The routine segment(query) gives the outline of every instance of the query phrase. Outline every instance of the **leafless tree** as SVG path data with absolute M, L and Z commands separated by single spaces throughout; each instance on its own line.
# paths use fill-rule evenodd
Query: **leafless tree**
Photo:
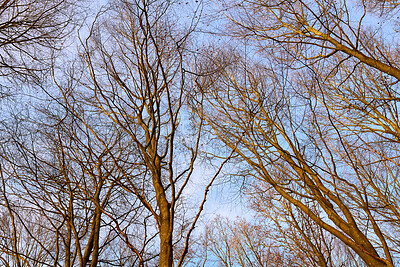
M 203 266 L 217 262 L 219 266 L 298 266 L 291 263 L 290 254 L 285 254 L 285 251 L 275 244 L 272 239 L 269 239 L 266 235 L 269 229 L 263 225 L 259 225 L 249 222 L 242 218 L 238 218 L 234 221 L 221 217 L 216 217 L 212 222 L 207 225 L 206 229 L 206 233 L 203 241 L 204 245 L 202 258 Z
M 97 144 L 98 137 L 94 136 L 76 116 L 58 104 L 53 102 L 50 108 L 43 108 L 38 115 L 26 117 L 21 114 L 7 126 L 8 130 L 2 135 L 2 211 L 4 215 L 1 230 L 4 234 L 1 240 L 1 253 L 9 257 L 2 260 L 12 266 L 50 265 L 55 266 L 97 266 L 101 263 L 121 262 L 124 257 L 128 263 L 133 255 L 115 252 L 113 247 L 120 238 L 119 232 L 124 233 L 125 226 L 112 224 L 111 218 L 121 216 L 129 220 L 139 212 L 126 203 L 126 197 L 115 185 L 114 180 L 118 180 L 119 173 L 116 169 L 113 158 Z M 126 153 L 121 144 L 121 135 L 101 124 L 103 136 L 106 134 L 112 148 L 119 151 L 119 157 L 124 158 Z
M 206 180 L 205 191 L 194 211 L 186 212 L 185 199 L 189 198 L 188 187 L 191 183 L 202 138 L 202 121 L 195 127 L 190 126 L 190 110 L 186 104 L 192 85 L 191 74 L 185 70 L 191 68 L 192 53 L 189 48 L 191 35 L 196 25 L 196 15 L 186 26 L 171 15 L 173 11 L 173 3 L 161 1 L 119 1 L 112 4 L 98 16 L 91 29 L 89 37 L 83 41 L 84 48 L 81 53 L 81 58 L 86 69 L 78 81 L 80 86 L 73 90 L 68 87 L 59 86 L 64 97 L 64 106 L 79 118 L 98 140 L 98 144 L 113 161 L 113 165 L 119 176 L 111 181 L 128 197 L 130 203 L 140 210 L 140 216 L 129 220 L 106 213 L 117 228 L 126 225 L 128 230 L 133 226 L 137 226 L 136 236 L 119 231 L 125 243 L 137 257 L 139 266 L 149 265 L 156 260 L 159 266 L 182 266 L 189 252 L 190 238 L 201 214 L 209 189 L 219 172 Z M 114 129 L 122 139 L 118 143 L 127 154 L 121 159 L 119 150 L 113 150 L 113 144 L 105 137 L 100 137 L 103 128 L 92 127 L 88 117 L 80 115 L 74 104 L 78 103 L 86 110 L 91 110 L 96 114 L 98 120 Z M 147 253 L 157 240 L 160 248 L 154 253 Z M 226 160 L 219 166 L 222 168 Z
M 77 13 L 80 8 L 79 1 L 64 1 L 20 0 L 5 0 L 0 3 L 0 76 L 12 77 L 24 80 L 28 75 L 36 79 L 40 78 L 43 71 L 50 69 L 56 51 L 67 45 L 66 37 L 71 33 L 77 23 Z
M 398 181 L 397 177 L 398 161 L 398 140 L 397 81 L 399 72 L 396 47 L 391 45 L 372 26 L 366 27 L 365 16 L 372 16 L 370 3 L 361 2 L 361 14 L 346 1 L 245 1 L 225 11 L 234 37 L 253 38 L 254 45 L 250 54 L 245 57 L 236 51 L 219 52 L 210 57 L 209 64 L 222 71 L 199 80 L 200 91 L 207 100 L 198 116 L 205 118 L 216 136 L 228 147 L 234 148 L 248 168 L 246 175 L 266 183 L 287 202 L 286 207 L 308 217 L 323 232 L 327 232 L 351 249 L 369 266 L 395 266 L 398 261 Z M 390 31 L 387 25 L 377 29 Z

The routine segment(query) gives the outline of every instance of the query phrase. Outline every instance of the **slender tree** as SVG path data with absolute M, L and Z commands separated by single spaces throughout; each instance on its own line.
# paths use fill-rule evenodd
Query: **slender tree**
M 142 1 L 119 1 L 112 4 L 98 16 L 91 29 L 89 37 L 82 42 L 84 47 L 81 57 L 86 70 L 79 81 L 80 87 L 73 91 L 60 85 L 60 89 L 64 96 L 64 105 L 75 114 L 98 139 L 98 144 L 113 161 L 114 167 L 121 175 L 111 181 L 128 196 L 128 203 L 140 209 L 140 217 L 129 220 L 106 213 L 117 229 L 124 225 L 131 229 L 132 225 L 138 226 L 135 235 L 120 231 L 123 241 L 137 257 L 139 267 L 158 261 L 158 266 L 182 266 L 189 252 L 190 238 L 204 206 L 208 190 L 217 176 L 209 178 L 201 201 L 194 211 L 185 212 L 185 199 L 189 198 L 189 189 L 196 165 L 202 134 L 202 121 L 195 127 L 190 126 L 190 110 L 186 104 L 193 85 L 190 75 L 185 69 L 190 69 L 193 55 L 189 48 L 191 35 L 196 25 L 196 13 L 186 26 L 173 16 L 174 6 L 170 1 Z M 95 112 L 98 119 L 116 130 L 121 136 L 121 144 L 125 146 L 124 150 L 129 151 L 125 158 L 120 158 L 118 150 L 114 150 L 111 143 L 87 122 L 89 118 L 79 114 L 75 107 L 75 101 L 83 105 L 84 109 Z M 151 248 L 157 247 L 154 242 L 158 242 L 159 249 L 149 253 Z

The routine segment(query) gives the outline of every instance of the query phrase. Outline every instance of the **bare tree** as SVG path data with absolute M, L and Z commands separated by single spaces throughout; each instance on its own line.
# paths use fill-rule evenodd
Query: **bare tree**
M 116 169 L 121 175 L 111 181 L 120 189 L 124 191 L 132 205 L 141 210 L 139 217 L 129 220 L 106 213 L 118 228 L 126 224 L 128 231 L 135 224 L 138 229 L 135 236 L 119 231 L 125 243 L 138 258 L 138 266 L 144 266 L 158 260 L 158 266 L 173 266 L 175 260 L 178 267 L 183 265 L 189 252 L 190 239 L 204 206 L 209 189 L 219 172 L 207 181 L 200 204 L 193 210 L 186 212 L 185 199 L 189 198 L 189 188 L 196 164 L 201 140 L 202 121 L 195 127 L 189 126 L 190 110 L 186 104 L 188 96 L 193 85 L 185 68 L 189 70 L 193 54 L 189 49 L 191 33 L 196 25 L 195 14 L 187 26 L 172 16 L 173 3 L 161 1 L 118 1 L 98 16 L 84 45 L 81 57 L 87 70 L 79 81 L 80 87 L 75 90 L 59 85 L 64 97 L 64 105 L 75 114 L 98 139 L 99 144 L 111 158 Z M 120 158 L 118 149 L 114 151 L 111 143 L 99 135 L 98 131 L 103 129 L 93 128 L 87 117 L 79 115 L 74 105 L 76 101 L 86 109 L 95 112 L 98 119 L 117 131 L 127 151 L 126 158 Z M 145 253 L 148 249 L 154 247 L 157 240 L 160 248 L 154 253 Z
M 227 146 L 235 149 L 247 166 L 246 176 L 256 178 L 268 184 L 282 199 L 289 211 L 297 210 L 322 232 L 327 232 L 351 249 L 369 266 L 394 266 L 398 261 L 398 192 L 397 179 L 398 159 L 397 155 L 398 145 L 397 79 L 396 48 L 390 48 L 383 40 L 368 34 L 362 27 L 363 18 L 354 26 L 345 2 L 313 1 L 284 1 L 278 2 L 245 2 L 243 6 L 239 6 L 239 15 L 231 18 L 238 28 L 234 28 L 240 36 L 250 35 L 260 41 L 258 45 L 269 58 L 251 62 L 233 51 L 219 52 L 210 57 L 210 64 L 223 71 L 198 80 L 207 101 L 199 115 L 205 118 L 216 136 Z M 297 232 L 302 233 L 305 229 L 297 227 Z M 246 24 L 239 19 L 247 19 Z M 371 46 L 371 38 L 376 42 Z M 341 261 L 337 257 L 333 263 Z
M 269 229 L 263 225 L 249 222 L 242 218 L 238 218 L 234 221 L 221 217 L 216 217 L 212 222 L 207 225 L 203 242 L 204 244 L 204 251 L 202 256 L 203 266 L 217 262 L 219 266 L 299 266 L 292 264 L 291 254 L 285 254 L 284 250 L 280 248 L 278 244 L 274 244 L 273 240 L 268 238 L 266 234 Z
M 52 62 L 52 58 L 56 50 L 60 50 L 67 42 L 66 37 L 70 34 L 77 19 L 76 15 L 79 9 L 78 1 L 53 1 L 31 0 L 5 0 L 0 3 L 0 75 L 22 79 L 28 75 L 38 78 L 41 72 L 50 69 Z
M 114 159 L 97 144 L 97 139 L 74 114 L 56 103 L 51 103 L 51 109 L 42 109 L 40 115 L 25 117 L 20 114 L 18 119 L 7 125 L 7 132 L 3 133 L 2 160 L 2 212 L 10 218 L 3 220 L 1 227 L 3 234 L 0 249 L 2 254 L 9 257 L 3 260 L 11 266 L 30 266 L 38 264 L 48 266 L 96 266 L 100 263 L 110 263 L 121 260 L 122 256 L 111 252 L 120 236 L 108 216 L 104 215 L 105 211 L 114 216 L 124 216 L 129 219 L 137 214 L 131 205 L 125 205 L 125 197 L 112 181 L 118 179 L 119 172 L 115 170 Z M 120 158 L 125 157 L 125 150 L 121 149 L 121 136 L 102 125 L 103 132 L 113 149 L 118 149 Z M 123 255 L 129 263 L 131 255 Z
M 191 186 L 202 137 L 202 121 L 197 125 L 190 121 L 190 109 L 186 104 L 193 82 L 187 69 L 192 68 L 193 53 L 189 50 L 190 38 L 196 24 L 196 18 L 184 24 L 172 16 L 173 3 L 161 1 L 117 1 L 110 4 L 98 14 L 79 52 L 79 59 L 70 67 L 52 67 L 54 82 L 41 84 L 43 90 L 29 100 L 13 117 L 4 120 L 1 146 L 2 212 L 10 218 L 2 220 L 0 250 L 5 255 L 2 260 L 12 266 L 48 265 L 55 266 L 96 266 L 100 265 L 121 266 L 182 266 L 187 263 L 192 236 L 207 199 L 207 194 L 229 156 L 219 166 L 215 175 L 201 181 L 204 187 L 200 196 L 191 196 L 191 192 L 200 190 Z M 52 39 L 38 39 L 40 45 L 55 48 Z M 56 30 L 42 35 L 57 37 Z M 29 40 L 21 39 L 20 50 Z M 10 68 L 15 74 L 18 68 Z M 198 201 L 193 207 L 192 200 Z

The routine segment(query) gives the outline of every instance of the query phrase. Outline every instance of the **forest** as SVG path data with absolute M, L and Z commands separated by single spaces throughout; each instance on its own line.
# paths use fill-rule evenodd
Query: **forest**
M 400 266 L 400 50 L 400 1 L 393 0 L 72 0 L 0 0 L 0 265 L 5 267 L 80 266 L 180 267 L 185 266 L 264 267 L 363 267 Z

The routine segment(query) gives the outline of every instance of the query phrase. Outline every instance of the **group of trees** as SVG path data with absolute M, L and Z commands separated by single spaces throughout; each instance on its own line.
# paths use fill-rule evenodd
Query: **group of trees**
M 5 266 L 345 266 L 400 266 L 400 202 L 399 157 L 400 129 L 398 80 L 400 76 L 398 37 L 398 1 L 293 0 L 223 1 L 214 3 L 147 0 L 122 0 L 109 2 L 94 16 L 84 17 L 83 1 L 5 0 L 0 3 L 0 83 L 2 108 L 0 146 L 0 263 Z M 237 189 L 255 216 L 244 218 L 204 217 L 208 195 L 218 182 Z

